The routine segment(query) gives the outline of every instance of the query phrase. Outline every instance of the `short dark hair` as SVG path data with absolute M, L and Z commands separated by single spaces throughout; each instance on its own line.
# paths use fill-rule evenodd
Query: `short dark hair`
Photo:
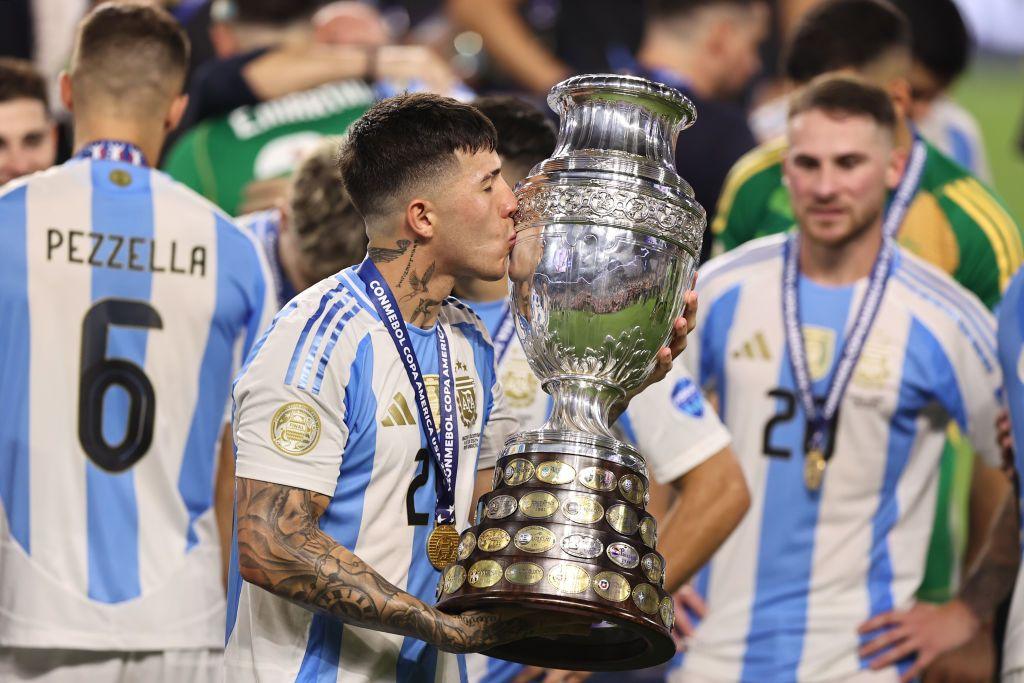
M 831 115 L 854 116 L 865 116 L 874 120 L 878 125 L 891 131 L 895 130 L 897 119 L 896 113 L 890 97 L 884 90 L 853 76 L 834 74 L 826 74 L 814 80 L 800 91 L 791 99 L 789 109 L 789 119 L 812 110 L 819 110 Z
M 32 99 L 40 101 L 48 112 L 49 105 L 46 81 L 40 73 L 33 67 L 32 63 L 26 60 L 11 58 L 0 58 L 0 102 L 5 102 L 16 99 Z
M 946 88 L 967 69 L 971 48 L 971 39 L 962 16 L 953 0 L 893 0 L 894 5 L 904 13 L 912 28 L 911 50 L 913 59 L 922 65 Z
M 98 6 L 81 21 L 77 32 L 70 70 L 76 100 L 87 100 L 95 95 L 115 98 L 120 104 L 128 106 L 165 99 L 178 94 L 183 84 L 189 58 L 189 41 L 183 29 L 167 11 L 151 5 L 125 2 L 107 2 Z
M 706 7 L 723 6 L 742 6 L 747 7 L 757 4 L 765 3 L 769 0 L 647 0 L 646 9 L 648 20 L 673 17 L 686 14 Z
M 863 69 L 895 50 L 903 49 L 909 52 L 911 44 L 911 32 L 907 20 L 893 5 L 883 0 L 827 0 L 806 14 L 799 23 L 784 56 L 784 70 L 787 77 L 797 83 L 805 83 L 824 73 L 844 69 Z
M 556 131 L 552 122 L 540 109 L 524 99 L 513 96 L 488 96 L 475 99 L 474 104 L 493 124 L 497 132 L 497 153 L 510 163 L 530 167 L 549 157 L 553 153 L 556 142 Z
M 376 103 L 351 126 L 340 156 L 340 171 L 346 188 L 358 211 L 365 217 L 384 212 L 387 198 L 407 190 L 410 185 L 435 179 L 438 173 L 456 165 L 455 151 L 471 153 L 496 150 L 497 135 L 493 125 L 477 108 L 446 97 L 424 93 L 416 93 L 387 98 Z
M 342 137 L 329 137 L 322 141 L 298 165 L 291 180 L 290 204 L 290 218 L 298 246 L 311 265 L 315 278 L 319 280 L 362 260 L 366 253 L 367 237 L 363 221 L 353 205 L 341 181 L 338 160 Z

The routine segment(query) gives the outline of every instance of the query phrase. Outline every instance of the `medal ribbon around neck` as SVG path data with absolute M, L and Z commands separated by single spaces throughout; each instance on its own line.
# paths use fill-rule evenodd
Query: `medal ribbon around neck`
M 443 326 L 438 319 L 436 332 L 439 373 L 440 434 L 431 413 L 425 382 L 406 325 L 390 287 L 372 261 L 365 259 L 357 271 L 380 318 L 391 337 L 416 396 L 416 404 L 420 417 L 420 425 L 437 469 L 436 483 L 437 499 L 435 510 L 435 525 L 453 525 L 455 521 L 455 481 L 457 476 L 459 452 L 459 436 L 457 424 L 455 386 L 449 343 Z
M 496 330 L 493 340 L 495 355 L 495 367 L 499 366 L 508 350 L 511 341 L 515 334 L 515 325 L 510 302 L 506 301 L 506 305 L 504 309 L 502 317 Z
M 149 167 L 149 163 L 142 151 L 136 146 L 128 142 L 104 139 L 91 142 L 74 155 L 75 159 L 107 160 L 125 162 L 136 166 Z
M 920 184 L 927 152 L 925 142 L 916 134 L 906 170 L 886 211 L 882 229 L 883 235 L 882 246 L 872 267 L 866 291 L 854 319 L 853 327 L 844 343 L 839 362 L 833 375 L 823 406 L 819 409 L 814 400 L 800 318 L 799 289 L 799 234 L 792 235 L 784 247 L 783 296 L 782 306 L 788 352 L 798 395 L 808 420 L 810 452 L 825 453 L 827 430 L 836 414 L 881 304 L 895 254 L 895 238 Z

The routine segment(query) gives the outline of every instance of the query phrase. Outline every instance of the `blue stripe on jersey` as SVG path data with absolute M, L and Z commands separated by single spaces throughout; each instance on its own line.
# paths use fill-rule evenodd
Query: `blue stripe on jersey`
M 321 321 L 314 336 L 301 371 L 297 387 L 304 390 L 308 389 L 313 365 L 319 355 L 320 347 L 327 332 L 331 327 L 341 322 L 334 319 L 352 302 L 352 296 L 346 291 L 342 291 L 340 296 L 333 302 Z
M 629 442 L 633 444 L 638 444 L 637 436 L 627 409 L 619 417 L 616 424 L 621 429 L 622 433 Z
M 249 320 L 261 318 L 262 300 L 246 302 L 242 290 L 232 286 L 232 281 L 241 275 L 260 271 L 254 247 L 244 250 L 251 242 L 240 240 L 237 228 L 220 215 L 215 216 L 217 275 L 215 304 L 198 378 L 198 398 L 192 418 L 178 479 L 178 489 L 189 515 L 186 537 L 186 553 L 199 542 L 195 529 L 195 521 L 211 507 L 213 494 L 213 475 L 218 456 L 217 445 L 222 430 L 223 410 L 228 399 L 233 359 L 234 334 L 246 319 L 238 316 L 247 314 Z
M 957 291 L 956 285 L 939 277 L 916 264 L 909 264 L 906 259 L 902 259 L 902 267 L 897 272 L 897 277 L 919 294 L 936 305 L 955 321 L 977 350 L 984 364 L 990 368 L 997 352 L 993 339 L 994 328 L 991 319 L 985 316 L 983 307 L 969 296 L 966 291 Z
M 287 370 L 284 382 L 286 385 L 291 384 L 304 347 L 309 334 L 313 327 L 323 314 L 327 307 L 329 302 L 338 294 L 344 291 L 347 285 L 343 282 L 339 281 L 337 285 L 323 294 L 316 310 L 312 316 L 308 319 L 301 333 L 297 342 Z
M 1022 377 L 1024 354 L 1024 277 L 1024 269 L 1021 269 L 1013 279 L 1001 303 L 998 316 L 998 333 L 999 357 L 1002 368 L 1007 401 L 1010 413 L 1014 440 L 1016 444 L 1024 444 L 1024 383 Z M 1024 472 L 1024 445 L 1014 448 L 1017 473 Z M 1024 528 L 1024 495 L 1022 495 L 1019 509 L 1021 513 L 1021 528 Z
M 236 621 L 242 583 L 240 572 L 238 550 L 238 536 L 237 523 L 233 523 L 228 572 L 227 601 L 225 632 L 225 647 L 226 647 Z M 237 504 L 233 503 L 233 510 L 232 519 L 237 521 Z M 237 458 L 237 448 L 233 448 L 236 460 Z
M 872 541 L 867 578 L 871 617 L 895 608 L 892 592 L 893 573 L 889 535 L 899 519 L 899 502 L 897 498 L 897 486 L 905 468 L 917 433 L 916 419 L 925 403 L 939 397 L 921 397 L 920 387 L 933 386 L 947 386 L 950 379 L 954 382 L 950 397 L 952 404 L 961 404 L 957 412 L 963 415 L 963 407 L 955 381 L 955 375 L 943 349 L 929 331 L 915 319 L 912 323 L 906 344 L 907 350 L 901 372 L 900 390 L 890 426 L 886 455 L 886 464 L 877 508 L 872 520 Z M 907 659 L 899 662 L 897 666 L 902 675 L 914 660 Z M 875 633 L 860 638 L 862 645 L 879 633 Z M 861 658 L 861 664 L 864 669 L 870 660 Z
M 349 430 L 335 492 L 320 521 L 320 528 L 344 547 L 355 552 L 364 509 L 366 491 L 371 479 L 377 439 L 376 422 L 377 402 L 372 389 L 374 359 L 371 339 L 368 334 L 361 341 L 350 368 L 349 381 L 345 391 L 345 422 Z M 342 622 L 316 613 L 312 620 L 304 656 L 296 680 L 301 681 L 336 681 L 343 631 Z
M 462 654 L 458 654 L 456 657 L 458 665 L 460 683 L 468 683 L 468 673 L 467 668 L 466 655 Z
M 780 394 L 776 415 L 795 404 L 796 414 L 793 419 L 776 423 L 770 435 L 771 446 L 788 451 L 788 456 L 769 459 L 764 486 L 763 519 L 758 551 L 755 589 L 741 679 L 745 681 L 772 681 L 795 680 L 803 648 L 816 531 L 821 493 L 807 490 L 803 477 L 807 418 L 800 401 L 793 398 L 782 399 Z M 832 329 L 835 339 L 828 374 L 813 383 L 813 391 L 820 396 L 826 393 L 844 337 L 853 288 L 828 288 L 817 286 L 801 276 L 800 285 L 801 324 Z M 792 366 L 787 360 L 780 362 L 779 390 L 795 394 Z M 782 358 L 788 359 L 788 348 L 783 348 Z
M 88 545 L 88 594 L 91 599 L 106 603 L 117 603 L 140 596 L 138 512 L 132 469 L 112 474 L 86 461 L 86 498 Z M 91 161 L 92 190 L 92 230 L 151 241 L 154 229 L 154 211 L 149 169 L 118 162 Z M 149 302 L 152 290 L 152 273 L 148 270 L 114 270 L 102 267 L 92 267 L 92 302 L 113 299 Z M 144 369 L 149 329 L 111 326 L 107 330 L 106 357 L 126 360 Z M 131 408 L 128 393 L 119 386 L 112 386 L 102 398 L 102 435 L 106 443 L 117 445 L 125 437 Z M 114 167 L 132 175 L 132 183 L 126 187 L 118 187 L 108 178 Z
M 425 551 L 427 537 L 434 525 L 434 512 L 437 499 L 436 482 L 437 468 L 430 455 L 422 461 L 428 475 L 426 483 L 416 490 L 414 496 L 415 511 L 428 514 L 429 524 L 415 527 L 406 586 L 407 592 L 429 604 L 434 600 L 435 589 L 440 575 L 428 561 Z M 437 649 L 421 640 L 406 636 L 403 641 L 396 666 L 396 681 L 403 682 L 426 681 L 435 679 Z M 424 375 L 438 373 L 438 361 L 436 343 L 436 326 L 428 331 L 409 325 L 410 338 Z M 465 459 L 465 451 L 460 453 L 459 467 L 473 467 Z M 466 334 L 467 325 L 476 333 L 475 327 L 467 323 L 452 326 Z M 420 449 L 427 448 L 426 440 L 420 429 Z
M 362 310 L 355 305 L 343 314 L 333 329 L 327 344 L 319 362 L 317 371 L 312 390 L 313 395 L 318 395 L 321 389 L 323 380 L 332 354 L 338 340 L 347 322 L 357 315 Z
M 946 130 L 950 146 L 951 156 L 958 163 L 968 169 L 977 175 L 976 161 L 972 142 L 966 132 L 955 126 L 949 125 Z
M 27 189 L 24 185 L 0 197 L 0 232 L 4 245 L 0 257 L 0 317 L 4 322 L 0 335 L 0 348 L 3 352 L 0 362 L 0 404 L 4 416 L 0 423 L 0 493 L 11 537 L 30 554 L 29 418 L 30 394 L 28 375 L 30 368 L 30 344 L 31 338 L 28 293 L 26 198 Z
M 487 657 L 486 678 L 480 683 L 511 683 L 520 672 L 525 668 L 524 665 L 491 657 Z
M 740 285 L 738 284 L 714 301 L 703 323 L 699 328 L 701 353 L 698 384 L 704 389 L 713 383 L 718 399 L 720 415 L 726 416 L 726 395 L 725 368 L 729 336 L 740 294 Z
M 483 412 L 482 425 L 486 426 L 493 403 L 493 388 L 497 381 L 496 376 L 494 347 L 490 341 L 473 322 L 461 322 L 452 326 L 457 329 L 466 337 L 474 351 L 474 363 L 476 367 L 476 371 L 481 383 L 483 394 L 487 397 Z

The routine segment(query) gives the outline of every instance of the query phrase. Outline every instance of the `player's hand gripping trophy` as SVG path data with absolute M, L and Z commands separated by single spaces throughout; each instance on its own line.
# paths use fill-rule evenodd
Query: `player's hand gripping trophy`
M 633 447 L 614 438 L 609 425 L 629 395 L 646 382 L 682 308 L 700 251 L 705 215 L 688 184 L 675 173 L 674 151 L 677 134 L 695 120 L 694 106 L 676 90 L 640 78 L 606 75 L 572 77 L 554 87 L 547 102 L 562 117 L 556 151 L 517 186 L 516 241 L 509 267 L 516 329 L 532 368 L 554 401 L 550 418 L 540 429 L 513 434 L 497 463 L 492 491 L 479 500 L 477 525 L 462 533 L 456 561 L 441 572 L 439 608 L 450 611 L 508 605 L 576 613 L 594 618 L 590 635 L 527 639 L 493 649 L 486 654 L 530 664 L 573 669 L 607 670 L 646 667 L 665 661 L 675 652 L 670 634 L 674 613 L 672 599 L 663 589 L 664 558 L 656 552 L 656 522 L 646 511 L 649 481 L 644 459 Z

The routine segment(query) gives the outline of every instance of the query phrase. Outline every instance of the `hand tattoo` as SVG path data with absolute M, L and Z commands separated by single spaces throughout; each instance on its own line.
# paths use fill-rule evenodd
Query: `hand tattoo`
M 450 652 L 473 652 L 542 632 L 546 622 L 528 614 L 513 615 L 485 612 L 470 612 L 457 617 L 448 616 L 396 587 L 320 529 L 318 520 L 329 504 L 329 497 L 306 490 L 238 477 L 236 481 L 239 568 L 245 581 L 309 609 L 324 613 L 353 625 L 417 638 Z
M 429 319 L 432 313 L 432 309 L 438 306 L 442 303 L 440 300 L 435 300 L 427 298 L 421 298 L 417 307 L 412 313 L 410 321 L 415 324 L 418 319 L 422 317 L 425 320 Z
M 405 239 L 401 239 L 396 241 L 396 248 L 392 248 L 369 246 L 367 252 L 371 261 L 376 263 L 389 262 L 393 261 L 406 252 L 412 241 Z

